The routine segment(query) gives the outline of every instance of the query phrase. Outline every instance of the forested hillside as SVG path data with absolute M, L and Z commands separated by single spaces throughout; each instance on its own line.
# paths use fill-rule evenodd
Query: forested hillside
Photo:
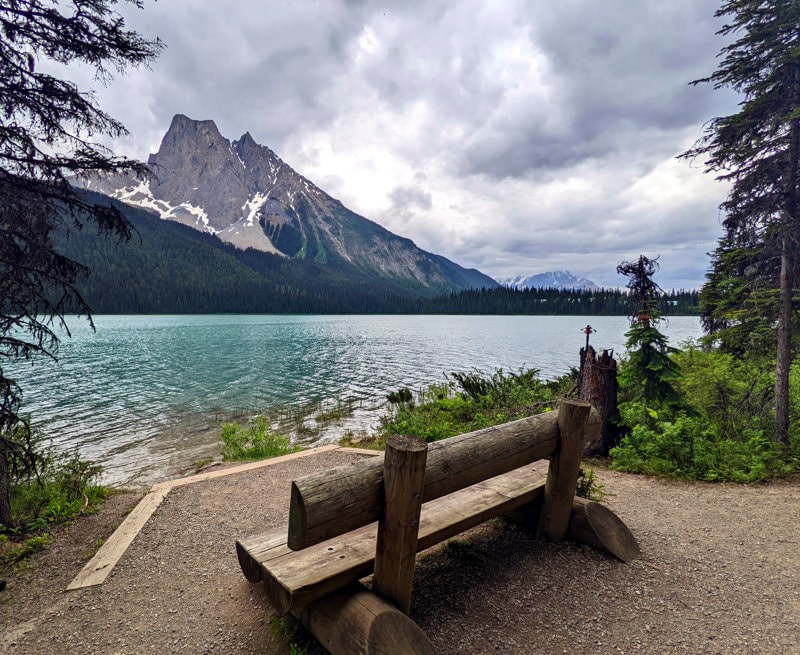
M 505 288 L 456 291 L 373 276 L 356 270 L 348 271 L 253 250 L 239 250 L 210 235 L 92 193 L 93 200 L 116 202 L 137 230 L 130 242 L 120 242 L 92 232 L 73 233 L 69 240 L 62 238 L 58 246 L 65 255 L 87 265 L 92 273 L 78 283 L 81 292 L 95 313 L 392 313 L 497 314 L 578 314 L 627 315 L 627 296 L 618 290 L 567 290 L 545 289 L 517 290 Z M 665 312 L 675 314 L 697 313 L 697 293 L 681 292 L 666 297 Z
M 87 231 L 62 239 L 57 248 L 65 255 L 87 265 L 92 273 L 80 281 L 79 288 L 95 313 L 304 313 L 354 313 L 391 311 L 404 296 L 439 293 L 443 291 L 381 279 L 373 279 L 364 274 L 352 273 L 253 250 L 241 251 L 215 237 L 174 222 L 161 220 L 148 212 L 125 205 L 91 193 L 93 200 L 116 203 L 137 230 L 129 242 L 121 242 Z

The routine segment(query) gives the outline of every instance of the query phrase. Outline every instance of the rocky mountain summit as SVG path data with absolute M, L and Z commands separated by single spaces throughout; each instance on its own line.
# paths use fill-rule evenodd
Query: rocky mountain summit
M 248 132 L 233 142 L 222 136 L 212 120 L 197 121 L 179 114 L 174 117 L 157 153 L 149 155 L 148 163 L 155 177 L 149 181 L 140 181 L 119 175 L 87 180 L 82 186 L 154 212 L 164 219 L 173 220 L 212 234 L 240 249 L 251 248 L 284 256 L 406 280 L 429 287 L 469 288 L 498 286 L 494 280 L 474 269 L 466 269 L 443 257 L 421 250 L 411 240 L 397 236 L 379 225 L 351 211 L 287 165 L 270 148 L 258 144 Z
M 521 275 L 509 278 L 500 278 L 497 280 L 501 285 L 517 289 L 551 288 L 560 289 L 586 289 L 590 290 L 599 288 L 594 282 L 586 278 L 578 277 L 567 271 L 552 271 L 529 276 Z

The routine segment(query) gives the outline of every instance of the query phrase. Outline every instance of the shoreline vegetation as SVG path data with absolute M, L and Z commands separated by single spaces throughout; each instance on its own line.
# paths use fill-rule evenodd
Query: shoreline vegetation
M 800 431 L 795 426 L 787 449 L 769 438 L 773 419 L 769 406 L 775 379 L 768 362 L 743 359 L 689 340 L 670 355 L 681 373 L 672 381 L 681 401 L 656 409 L 636 400 L 623 383 L 620 393 L 622 438 L 607 458 L 589 461 L 580 474 L 580 495 L 599 501 L 607 494 L 590 466 L 606 467 L 617 471 L 688 480 L 753 484 L 800 473 Z M 338 443 L 344 446 L 382 450 L 389 435 L 411 435 L 430 442 L 552 410 L 560 398 L 575 393 L 576 369 L 553 380 L 542 380 L 535 367 L 512 372 L 499 369 L 489 374 L 477 370 L 451 373 L 441 382 L 416 391 L 402 387 L 390 393 L 376 433 L 347 431 Z M 92 512 L 115 490 L 97 484 L 100 468 L 82 459 L 78 453 L 59 454 L 44 445 L 44 437 L 37 435 L 36 453 L 40 459 L 39 477 L 12 479 L 11 498 L 17 522 L 15 528 L 0 527 L 0 577 L 24 566 L 28 556 L 48 547 L 51 530 Z M 301 442 L 318 436 L 323 429 L 352 416 L 358 404 L 335 399 L 301 408 L 281 408 L 247 419 L 221 423 L 220 453 L 224 462 L 265 459 L 303 450 Z M 796 362 L 791 371 L 791 409 L 793 417 L 800 418 L 800 362 Z M 627 360 L 620 361 L 620 377 L 624 380 Z M 214 460 L 197 462 L 198 470 Z
M 16 521 L 16 526 L 0 526 L 0 578 L 24 568 L 29 557 L 50 546 L 53 530 L 71 523 L 79 518 L 96 512 L 106 499 L 120 491 L 97 483 L 102 468 L 80 457 L 79 451 L 59 453 L 50 445 L 45 445 L 43 435 L 34 432 L 32 451 L 37 461 L 35 475 L 11 475 L 10 498 L 12 513 Z
M 758 483 L 800 472 L 800 429 L 793 428 L 788 449 L 770 439 L 773 418 L 769 408 L 775 381 L 768 362 L 737 358 L 730 354 L 689 340 L 671 354 L 679 372 L 673 380 L 677 397 L 670 405 L 654 407 L 635 397 L 632 380 L 622 386 L 620 400 L 622 439 L 602 463 L 614 470 L 672 478 L 713 482 Z M 576 369 L 550 381 L 541 380 L 537 368 L 510 372 L 499 369 L 490 375 L 479 371 L 451 373 L 446 380 L 415 392 L 403 387 L 387 395 L 387 408 L 375 433 L 349 431 L 339 440 L 340 446 L 381 449 L 391 434 L 414 436 L 430 442 L 552 410 L 560 397 L 574 393 Z M 259 457 L 258 452 L 285 454 L 297 448 L 279 426 L 258 416 L 249 427 L 233 423 L 223 425 L 223 438 L 229 459 Z M 339 412 L 298 415 L 294 418 L 297 436 L 304 436 L 352 413 L 352 406 Z M 800 362 L 793 364 L 791 378 L 791 405 L 793 416 L 800 418 Z M 620 377 L 624 380 L 627 360 L 620 362 Z

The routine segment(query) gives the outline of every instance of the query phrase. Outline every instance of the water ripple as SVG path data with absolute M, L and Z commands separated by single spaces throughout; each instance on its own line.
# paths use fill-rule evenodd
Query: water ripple
M 324 440 L 337 439 L 345 428 L 374 426 L 386 393 L 403 385 L 416 389 L 441 380 L 446 372 L 460 370 L 516 370 L 525 365 L 540 368 L 544 377 L 554 377 L 577 365 L 577 352 L 584 339 L 580 328 L 590 321 L 598 331 L 592 342 L 621 352 L 628 321 L 621 317 L 359 316 L 96 316 L 94 333 L 79 319 L 70 320 L 73 338 L 62 340 L 59 362 L 43 361 L 13 367 L 25 393 L 24 410 L 60 449 L 79 447 L 84 455 L 103 464 L 108 482 L 153 481 L 216 451 L 220 421 L 233 416 L 266 411 L 278 407 L 302 407 L 332 398 L 364 403 L 352 419 L 317 438 Z M 698 319 L 675 316 L 666 331 L 674 344 L 701 333 Z

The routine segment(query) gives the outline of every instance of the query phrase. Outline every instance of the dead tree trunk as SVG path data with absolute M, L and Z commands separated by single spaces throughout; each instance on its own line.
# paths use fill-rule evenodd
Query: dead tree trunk
M 591 345 L 580 350 L 580 368 L 578 380 L 578 397 L 588 402 L 600 413 L 602 424 L 600 437 L 589 442 L 584 449 L 584 456 L 607 456 L 610 449 L 618 444 L 620 433 L 618 422 L 618 397 L 617 364 L 612 351 L 606 350 L 599 357 Z

